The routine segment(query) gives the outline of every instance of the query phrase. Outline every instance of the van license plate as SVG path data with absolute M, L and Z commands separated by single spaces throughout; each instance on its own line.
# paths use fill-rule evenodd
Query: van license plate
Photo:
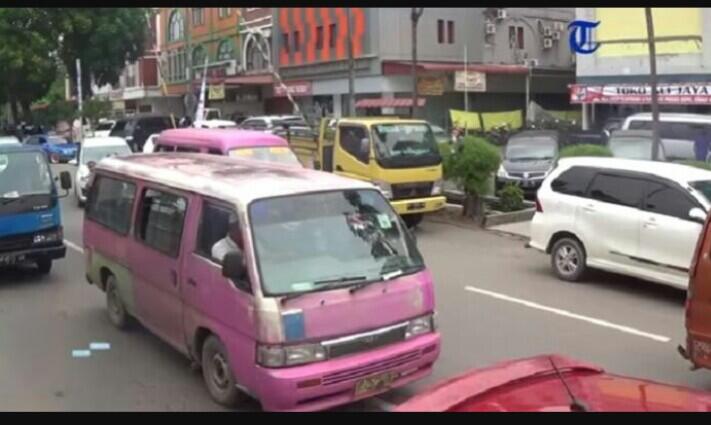
M 389 388 L 396 379 L 398 378 L 399 374 L 395 372 L 388 372 L 362 379 L 356 383 L 355 392 L 355 396 L 357 396 L 382 390 Z
M 13 255 L 0 255 L 0 266 L 4 266 L 13 265 L 24 260 L 24 255 L 17 256 Z
M 408 211 L 417 210 L 425 208 L 425 203 L 423 202 L 420 202 L 416 203 L 408 204 L 407 209 Z

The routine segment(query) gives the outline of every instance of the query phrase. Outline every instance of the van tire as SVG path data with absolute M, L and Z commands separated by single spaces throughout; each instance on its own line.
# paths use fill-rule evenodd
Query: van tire
M 580 281 L 583 277 L 587 269 L 586 262 L 586 253 L 581 243 L 577 239 L 569 237 L 563 237 L 555 242 L 550 252 L 551 258 L 551 265 L 557 277 L 565 281 L 574 282 Z
M 106 293 L 107 311 L 109 319 L 114 326 L 123 330 L 128 328 L 130 324 L 130 317 L 126 309 L 117 287 L 115 277 L 111 274 L 109 274 L 106 279 L 105 283 Z
M 408 228 L 413 228 L 417 226 L 421 222 L 423 218 L 423 214 L 419 213 L 421 214 L 409 214 L 402 216 L 403 219 Z
M 202 370 L 204 380 L 211 397 L 219 404 L 228 407 L 235 407 L 239 402 L 243 400 L 243 394 L 238 390 L 233 372 L 229 364 L 229 357 L 227 351 L 221 341 L 215 335 L 210 335 L 205 341 L 202 348 Z
M 52 265 L 52 261 L 50 258 L 46 258 L 42 257 L 44 258 L 39 258 L 36 262 L 38 269 L 39 273 L 43 275 L 46 275 L 50 273 Z

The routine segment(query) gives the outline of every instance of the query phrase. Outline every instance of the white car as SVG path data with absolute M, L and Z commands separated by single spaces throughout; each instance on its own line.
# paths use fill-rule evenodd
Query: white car
M 159 135 L 159 133 L 157 133 L 149 136 L 144 144 L 142 152 L 145 153 L 153 153 L 154 151 L 155 146 L 155 142 Z
M 579 281 L 588 267 L 627 275 L 684 289 L 688 286 L 688 272 L 697 241 L 711 204 L 711 172 L 697 168 L 678 164 L 614 158 L 581 158 L 561 159 L 557 167 L 544 181 L 537 194 L 536 212 L 531 223 L 531 238 L 529 245 L 550 255 L 552 269 L 559 278 L 570 281 Z
M 711 129 L 711 116 L 704 114 L 680 113 L 659 113 L 659 132 L 663 148 L 668 159 L 695 160 L 694 140 L 698 135 L 701 128 Z M 626 118 L 622 127 L 623 130 L 651 130 L 652 126 L 652 113 L 637 113 Z
M 273 115 L 271 116 L 256 116 L 248 118 L 240 124 L 240 128 L 249 130 L 262 131 L 273 133 L 280 130 L 282 126 L 282 124 L 287 123 L 293 126 L 309 126 L 304 122 L 303 118 L 297 115 Z
M 228 120 L 214 119 L 209 120 L 197 121 L 193 123 L 193 128 L 206 128 L 213 129 L 217 128 L 221 129 L 230 128 L 237 128 L 238 126 L 236 122 Z
M 116 121 L 112 120 L 101 120 L 97 125 L 93 132 L 94 137 L 108 137 L 111 131 L 116 123 Z
M 0 136 L 0 145 L 15 144 L 21 144 L 20 140 L 15 136 Z
M 90 167 L 91 163 L 97 163 L 104 158 L 112 156 L 117 156 L 130 155 L 132 151 L 123 138 L 116 137 L 86 138 L 80 148 L 78 160 L 73 160 L 69 163 L 79 165 L 75 174 L 75 194 L 79 207 L 83 206 L 86 201 L 87 191 L 87 184 L 89 180 L 91 172 Z

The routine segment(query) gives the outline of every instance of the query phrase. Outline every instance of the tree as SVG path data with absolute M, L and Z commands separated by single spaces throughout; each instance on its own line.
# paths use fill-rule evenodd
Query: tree
M 471 217 L 481 222 L 484 216 L 484 212 L 482 196 L 488 192 L 488 184 L 494 173 L 499 167 L 501 160 L 499 149 L 484 139 L 476 137 L 465 137 L 462 142 L 455 147 L 453 151 L 446 152 L 442 150 L 445 174 L 445 179 L 452 180 L 464 189 L 465 197 L 463 215 Z
M 76 58 L 81 60 L 82 98 L 90 98 L 92 93 L 91 86 L 92 78 L 97 85 L 116 84 L 127 62 L 134 62 L 143 54 L 145 44 L 148 38 L 147 10 L 143 8 L 48 8 L 49 26 L 48 37 L 58 40 L 58 55 L 65 67 L 72 81 L 76 81 Z

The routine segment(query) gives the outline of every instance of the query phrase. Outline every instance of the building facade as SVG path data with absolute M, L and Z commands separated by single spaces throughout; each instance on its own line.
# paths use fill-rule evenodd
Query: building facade
M 523 110 L 525 106 L 526 79 L 529 79 L 530 97 L 545 107 L 560 109 L 568 105 L 567 84 L 574 81 L 573 58 L 566 42 L 565 29 L 574 16 L 573 8 L 515 8 L 503 9 L 481 8 L 425 8 L 417 29 L 418 71 L 418 90 L 426 100 L 421 112 L 424 118 L 441 125 L 448 125 L 448 109 L 465 109 L 464 92 L 456 90 L 455 79 L 457 71 L 464 71 L 465 54 L 468 72 L 480 72 L 484 81 L 476 91 L 468 92 L 468 110 L 484 111 Z M 407 108 L 402 108 L 412 96 L 412 52 L 410 8 L 350 8 L 350 32 L 348 22 L 348 11 L 344 8 L 280 8 L 274 10 L 272 45 L 274 60 L 279 72 L 307 115 L 344 114 L 348 104 L 348 67 L 347 34 L 351 35 L 355 67 L 355 105 L 375 104 L 374 108 L 356 108 L 356 114 L 407 114 Z M 278 89 L 274 96 L 283 96 Z

